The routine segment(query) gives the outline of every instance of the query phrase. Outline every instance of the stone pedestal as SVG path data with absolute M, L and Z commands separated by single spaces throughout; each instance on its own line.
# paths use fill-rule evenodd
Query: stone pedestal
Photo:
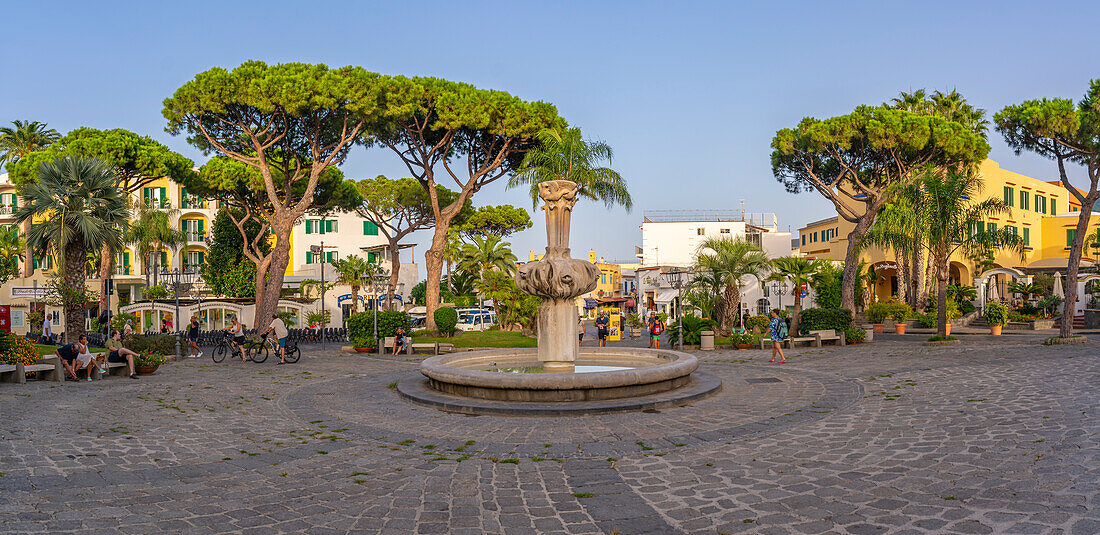
M 548 243 L 543 259 L 523 265 L 517 271 L 515 278 L 518 287 L 523 291 L 543 298 L 538 317 L 538 358 L 546 372 L 573 372 L 578 350 L 578 314 L 574 302 L 575 298 L 594 289 L 601 273 L 594 264 L 569 257 L 570 213 L 576 201 L 577 185 L 571 181 L 555 180 L 539 183 L 539 195 L 545 202 L 543 208 L 546 212 Z

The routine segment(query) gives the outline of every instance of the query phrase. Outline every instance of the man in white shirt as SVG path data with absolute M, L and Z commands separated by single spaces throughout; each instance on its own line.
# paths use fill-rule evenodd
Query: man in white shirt
M 42 343 L 48 344 L 52 342 L 52 327 L 49 314 L 45 314 L 42 326 L 42 335 L 43 339 Z
M 274 331 L 274 336 L 278 339 L 279 352 L 280 354 L 280 361 L 278 364 L 285 364 L 285 351 L 288 334 L 288 330 L 285 324 L 277 314 L 272 314 L 272 322 L 263 334 Z

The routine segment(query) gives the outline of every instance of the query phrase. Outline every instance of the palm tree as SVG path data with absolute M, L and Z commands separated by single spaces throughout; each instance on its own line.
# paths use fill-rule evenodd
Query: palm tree
M 860 243 L 862 247 L 876 246 L 885 249 L 893 250 L 896 258 L 899 298 L 909 304 L 915 309 L 923 309 L 926 294 L 925 289 L 924 250 L 920 245 L 925 239 L 926 228 L 920 218 L 920 204 L 923 198 L 918 184 L 904 184 L 899 187 L 892 201 L 882 207 L 872 227 L 864 236 Z
M 462 270 L 456 270 L 449 275 L 447 281 L 447 286 L 453 297 L 454 296 L 472 295 L 476 291 L 477 281 L 478 277 L 472 274 Z
M 25 259 L 24 252 L 26 249 L 26 244 L 19 232 L 17 227 L 13 225 L 0 226 L 0 284 L 1 284 L 19 275 L 19 261 Z
M 719 316 L 722 303 L 724 284 L 721 276 L 711 271 L 696 272 L 691 282 L 685 290 L 683 299 L 692 306 L 700 311 L 703 317 L 715 320 Z
M 145 273 L 147 287 L 159 283 L 160 254 L 165 249 L 178 249 L 186 242 L 186 234 L 181 230 L 172 228 L 171 222 L 179 212 L 174 209 L 163 209 L 155 208 L 143 202 L 139 201 L 136 206 L 137 210 L 136 216 L 131 223 L 130 230 L 122 241 L 135 245 L 138 256 L 143 259 L 143 269 Z
M 921 217 L 927 230 L 928 237 L 926 245 L 935 268 L 938 281 L 937 296 L 937 333 L 942 336 L 946 336 L 947 306 L 947 287 L 949 283 L 949 259 L 956 252 L 962 252 L 970 256 L 986 256 L 996 249 L 1009 249 L 1023 255 L 1023 241 L 1006 228 L 991 232 L 986 231 L 974 232 L 974 222 L 1008 213 L 1008 207 L 1001 199 L 993 198 L 971 203 L 970 198 L 976 198 L 982 189 L 982 179 L 974 173 L 950 173 L 927 173 L 920 182 L 924 199 Z
M 477 276 L 481 287 L 485 287 L 487 272 L 496 269 L 510 275 L 515 274 L 517 257 L 510 250 L 510 243 L 495 235 L 472 237 L 473 244 L 464 244 L 459 251 L 459 268 L 467 273 Z
M 617 171 L 598 165 L 605 160 L 610 162 L 613 154 L 611 147 L 603 141 L 583 139 L 579 128 L 544 129 L 537 134 L 538 145 L 527 153 L 520 167 L 509 180 L 509 188 L 529 183 L 533 206 L 538 204 L 538 184 L 550 180 L 568 180 L 578 184 L 578 193 L 586 198 L 603 202 L 609 208 L 618 203 L 629 211 L 632 207 L 632 201 L 624 180 Z
M 788 282 L 791 286 L 794 299 L 794 309 L 792 315 L 791 331 L 795 337 L 799 332 L 799 324 L 802 299 L 799 292 L 803 284 L 812 289 L 816 284 L 818 272 L 824 269 L 826 261 L 810 259 L 806 257 L 784 257 L 772 260 L 773 273 L 766 280 L 773 281 Z
M 358 312 L 358 306 L 359 292 L 363 278 L 370 270 L 367 261 L 356 255 L 350 255 L 341 260 L 336 260 L 332 263 L 338 275 L 336 283 L 350 286 L 352 294 L 352 306 L 351 311 L 353 315 Z
M 1045 288 L 1041 285 L 1037 283 L 1032 283 L 1014 282 L 1016 281 L 1008 283 L 1008 290 L 1013 293 L 1018 293 L 1022 295 L 1025 301 L 1030 300 L 1032 296 L 1041 295 L 1045 292 Z
M 738 318 L 738 306 L 740 302 L 743 279 L 750 276 L 759 280 L 769 267 L 769 262 L 765 253 L 756 245 L 740 239 L 716 238 L 706 238 L 700 245 L 696 257 L 695 272 L 700 273 L 709 273 L 708 277 L 714 277 L 720 280 L 723 288 L 722 306 L 719 307 L 718 328 L 722 334 L 729 335 Z
M 46 128 L 46 124 L 35 121 L 22 121 L 16 120 L 12 122 L 15 127 L 0 127 L 0 166 L 9 163 L 13 163 L 32 152 L 43 150 L 61 138 L 60 134 L 56 130 Z
M 23 195 L 29 202 L 18 210 L 14 217 L 17 223 L 29 221 L 36 217 L 41 218 L 41 223 L 33 226 L 25 239 L 33 250 L 40 253 L 54 252 L 60 260 L 63 276 L 61 283 L 66 342 L 75 341 L 84 331 L 85 264 L 88 250 L 96 250 L 102 243 L 118 240 L 126 228 L 128 214 L 124 200 L 115 183 L 116 178 L 111 167 L 102 161 L 94 158 L 61 158 L 41 166 L 37 181 L 24 187 Z

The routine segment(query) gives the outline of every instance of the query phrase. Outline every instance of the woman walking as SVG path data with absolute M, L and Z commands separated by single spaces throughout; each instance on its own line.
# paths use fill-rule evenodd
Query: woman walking
M 768 362 L 775 363 L 775 358 L 777 351 L 780 358 L 779 363 L 785 363 L 786 360 L 781 347 L 782 342 L 786 337 L 787 331 L 785 321 L 779 317 L 779 312 L 776 308 L 771 311 L 771 319 L 767 333 L 772 341 L 772 359 Z

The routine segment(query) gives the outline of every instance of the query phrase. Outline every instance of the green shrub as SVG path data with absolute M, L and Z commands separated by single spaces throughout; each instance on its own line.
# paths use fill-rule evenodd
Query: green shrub
M 164 285 L 155 285 L 146 288 L 144 292 L 144 297 L 151 300 L 154 299 L 165 299 L 168 295 L 168 291 Z
M 760 334 L 745 332 L 747 333 L 731 333 L 730 340 L 731 344 L 738 345 L 758 345 L 762 337 Z
M 472 295 L 462 295 L 460 296 L 455 296 L 453 301 L 457 307 L 473 307 L 478 305 L 478 301 L 476 297 Z
M 852 313 L 850 310 L 837 308 L 833 309 L 823 308 L 808 308 L 800 312 L 799 321 L 799 325 L 801 333 L 807 333 L 814 330 L 820 330 L 833 329 L 839 331 L 844 331 L 851 325 L 852 319 Z
M 884 322 L 885 318 L 889 316 L 889 312 L 891 303 L 887 302 L 876 302 L 868 307 L 866 313 L 869 321 L 875 324 L 880 324 Z
M 765 315 L 757 315 L 749 317 L 745 324 L 745 328 L 749 330 L 757 330 L 760 332 L 764 332 L 768 327 L 771 319 Z
M 716 323 L 712 320 L 688 315 L 683 318 L 683 344 L 696 345 L 701 343 L 701 332 L 705 330 L 714 331 Z M 676 321 L 669 325 L 667 331 L 669 340 L 675 341 L 679 339 L 680 322 Z
M 134 362 L 135 366 L 158 366 L 164 363 L 166 359 L 165 354 L 155 353 L 140 353 L 140 356 L 134 358 Z
M 374 319 L 372 313 L 362 312 L 350 316 L 346 321 L 349 341 L 352 343 L 353 347 L 362 348 L 375 348 L 376 344 L 374 335 L 373 322 Z
M 888 303 L 889 309 L 888 316 L 897 323 L 903 322 L 907 319 L 912 316 L 913 312 L 912 308 L 907 304 L 894 302 L 896 303 Z
M 175 355 L 176 335 L 162 334 L 154 334 L 146 336 L 134 333 L 128 336 L 124 337 L 123 342 L 124 347 L 144 356 L 145 354 Z M 183 347 L 181 342 L 181 350 Z
M 407 313 L 400 311 L 382 311 L 378 313 L 378 322 L 380 337 L 382 338 L 391 336 L 395 336 L 398 328 L 402 328 L 408 333 L 410 329 L 410 319 Z
M 638 313 L 629 313 L 626 318 L 626 322 L 628 327 L 636 328 L 640 328 L 642 325 L 642 319 Z
M 969 314 L 975 311 L 976 307 L 972 302 L 968 301 L 962 301 L 960 302 L 956 302 L 960 315 L 964 315 Z
M 866 332 L 862 329 L 854 327 L 850 327 L 844 330 L 845 341 L 850 344 L 855 343 L 863 342 L 866 336 Z
M 436 310 L 433 315 L 438 330 L 448 336 L 453 336 L 458 319 L 458 315 L 455 309 L 451 307 L 443 307 Z
M 1049 313 L 1057 311 L 1063 300 L 1062 298 L 1055 295 L 1050 295 L 1039 300 L 1036 304 L 1036 306 L 1044 311 L 1044 312 Z
M 40 354 L 34 343 L 24 337 L 15 335 L 4 331 L 0 331 L 0 362 L 4 362 L 8 364 L 18 364 L 31 365 L 38 361 Z
M 1006 306 L 1002 304 L 994 302 L 986 303 L 983 315 L 987 323 L 991 326 L 1002 326 L 1006 324 L 1008 319 Z

